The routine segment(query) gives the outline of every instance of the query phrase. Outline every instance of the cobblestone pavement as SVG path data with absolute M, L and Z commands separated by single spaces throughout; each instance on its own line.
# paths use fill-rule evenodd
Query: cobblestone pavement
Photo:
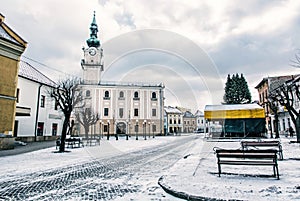
M 52 169 L 45 171 L 22 175 L 8 176 L 10 177 L 0 179 L 0 200 L 142 200 L 171 200 L 176 200 L 176 198 L 172 197 L 164 192 L 157 183 L 160 176 L 167 172 L 170 167 L 186 154 L 193 141 L 194 136 L 189 136 L 172 142 L 167 145 L 154 147 L 150 149 L 146 149 L 117 156 L 111 158 L 94 160 L 87 163 L 73 165 L 57 169 Z

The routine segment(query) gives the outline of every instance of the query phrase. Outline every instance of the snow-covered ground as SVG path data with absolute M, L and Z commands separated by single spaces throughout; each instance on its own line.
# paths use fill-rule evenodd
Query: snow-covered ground
M 240 141 L 235 141 L 225 142 L 208 141 L 203 138 L 197 138 L 194 146 L 190 148 L 187 157 L 183 158 L 176 163 L 165 173 L 163 182 L 168 186 L 175 191 L 185 192 L 192 195 L 197 195 L 209 198 L 252 200 L 300 200 L 300 144 L 289 144 L 289 139 L 285 138 L 281 139 L 282 143 L 284 160 L 279 162 L 280 181 L 273 177 L 267 177 L 273 174 L 273 167 L 237 166 L 222 166 L 222 171 L 234 174 L 223 174 L 218 178 L 216 158 L 213 151 L 213 147 L 230 148 L 240 148 Z M 127 141 L 122 137 L 118 142 L 113 138 L 109 141 L 101 141 L 101 146 L 96 146 L 73 149 L 67 153 L 54 153 L 55 147 L 13 156 L 1 157 L 0 160 L 1 167 L 0 178 L 35 172 L 74 164 L 82 163 L 96 159 L 108 157 L 152 147 L 159 145 L 163 146 L 171 141 L 178 140 L 184 136 L 179 137 L 161 137 L 151 138 L 147 140 L 140 139 L 137 141 L 133 138 Z
M 290 139 L 281 139 L 283 151 L 284 160 L 278 162 L 279 167 L 280 181 L 273 177 L 271 177 L 273 173 L 273 168 L 269 166 L 264 166 L 260 167 L 254 166 L 238 166 L 222 165 L 222 172 L 234 174 L 221 174 L 221 177 L 218 176 L 217 162 L 216 157 L 213 151 L 213 147 L 228 148 L 240 148 L 240 141 L 223 142 L 199 140 L 198 146 L 195 146 L 188 157 L 179 161 L 169 170 L 169 174 L 164 176 L 163 182 L 168 186 L 175 191 L 180 191 L 192 195 L 213 198 L 223 199 L 252 200 L 300 200 L 300 144 L 289 144 Z
M 137 140 L 135 140 L 135 137 L 131 137 L 127 142 L 124 137 L 120 137 L 117 142 L 113 137 L 108 141 L 105 139 L 100 142 L 100 146 L 86 146 L 83 148 L 65 149 L 71 152 L 59 153 L 53 153 L 57 151 L 55 147 L 53 147 L 36 151 L 12 156 L 0 157 L 0 162 L 1 166 L 0 179 L 2 175 L 11 175 L 31 173 L 45 170 L 54 168 L 63 167 L 69 165 L 81 163 L 88 162 L 95 159 L 100 159 L 115 156 L 119 154 L 127 153 L 147 148 L 154 146 L 161 145 L 165 144 L 171 141 L 177 140 L 179 139 L 172 136 L 168 137 L 164 137 L 148 138 L 145 140 L 141 137 Z

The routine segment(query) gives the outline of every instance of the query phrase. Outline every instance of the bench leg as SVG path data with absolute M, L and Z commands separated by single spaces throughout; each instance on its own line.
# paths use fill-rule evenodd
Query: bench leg
M 277 178 L 279 181 L 279 176 L 278 165 L 276 165 Z
M 220 178 L 221 175 L 221 166 L 218 162 L 218 172 Z

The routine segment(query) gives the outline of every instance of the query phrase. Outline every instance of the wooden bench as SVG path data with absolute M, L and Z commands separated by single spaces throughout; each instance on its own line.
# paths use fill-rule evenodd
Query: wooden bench
M 243 150 L 237 149 L 239 150 L 225 149 L 215 149 L 215 151 L 217 158 L 218 170 L 219 178 L 221 175 L 221 165 L 243 165 L 264 166 L 272 166 L 273 168 L 274 177 L 278 176 L 277 177 L 277 179 L 279 179 L 279 175 L 277 159 L 277 153 L 278 151 L 274 149 L 262 150 Z
M 262 147 L 272 147 L 276 149 L 277 149 L 279 158 L 279 160 L 283 160 L 282 146 L 281 145 L 280 141 L 241 141 L 241 145 L 243 150 L 245 150 L 251 147 L 259 148 Z

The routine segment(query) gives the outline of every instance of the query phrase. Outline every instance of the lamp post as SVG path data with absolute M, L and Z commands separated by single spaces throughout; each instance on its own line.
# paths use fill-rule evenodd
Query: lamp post
M 110 133 L 109 135 L 110 131 L 110 120 L 107 120 L 108 128 L 107 136 L 107 140 L 109 140 L 109 137 Z
M 151 122 L 149 120 L 148 124 L 149 128 L 149 139 L 150 137 L 150 128 L 151 130 L 150 126 Z
M 137 135 L 138 131 L 138 120 L 136 120 L 136 125 L 135 129 L 136 135 L 136 140 L 138 140 L 138 133 Z
M 126 140 L 128 140 L 129 128 L 129 122 L 130 121 L 126 120 L 127 126 L 126 136 Z
M 154 133 L 154 122 L 152 122 L 152 128 L 153 138 L 155 138 Z
M 146 141 L 146 127 L 147 123 L 146 120 L 144 120 L 143 125 L 144 141 L 145 139 Z
M 102 125 L 102 120 L 100 120 L 100 139 L 103 138 Z

